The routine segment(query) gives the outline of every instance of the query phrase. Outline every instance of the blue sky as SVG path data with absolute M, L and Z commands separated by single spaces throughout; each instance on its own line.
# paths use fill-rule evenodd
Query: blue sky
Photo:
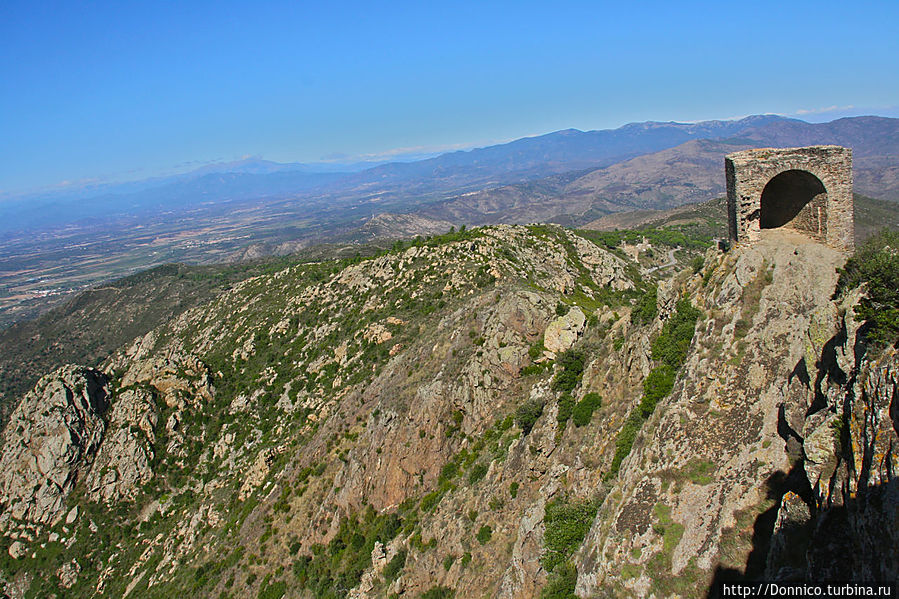
M 344 160 L 481 145 L 571 127 L 585 130 L 616 127 L 631 121 L 727 118 L 759 113 L 781 113 L 819 121 L 850 114 L 899 115 L 899 2 L 570 2 L 358 2 L 48 2 L 0 1 L 0 193 L 86 181 L 138 179 L 251 155 L 279 161 Z

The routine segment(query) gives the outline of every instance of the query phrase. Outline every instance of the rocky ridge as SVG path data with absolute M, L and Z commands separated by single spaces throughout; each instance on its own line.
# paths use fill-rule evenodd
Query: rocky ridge
M 0 479 L 6 594 L 161 597 L 185 592 L 214 597 L 411 597 L 452 590 L 456 596 L 535 597 L 553 587 L 590 595 L 703 596 L 714 581 L 734 577 L 896 576 L 894 527 L 877 526 L 895 500 L 892 401 L 898 391 L 895 353 L 871 357 L 863 350 L 850 309 L 859 295 L 830 300 L 843 255 L 810 241 L 777 233 L 756 245 L 706 253 L 698 269 L 650 272 L 623 254 L 556 226 L 495 226 L 422 241 L 368 260 L 296 265 L 242 282 L 203 306 L 188 310 L 111 356 L 98 371 L 66 367 L 48 376 L 20 403 L 5 432 Z M 658 342 L 686 302 L 698 311 L 671 389 L 642 420 L 628 454 L 615 464 L 622 431 L 644 403 L 646 381 L 659 371 Z M 867 570 L 834 571 L 833 543 L 850 538 Z M 38 442 L 64 426 L 69 444 Z M 55 486 L 35 489 L 30 484 L 49 474 Z M 767 530 L 763 546 L 754 546 L 754 529 Z

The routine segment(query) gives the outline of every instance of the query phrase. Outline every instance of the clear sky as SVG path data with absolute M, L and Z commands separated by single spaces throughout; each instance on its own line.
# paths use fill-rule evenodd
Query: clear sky
M 249 155 L 280 161 L 312 161 L 469 147 L 572 127 L 585 130 L 616 127 L 631 121 L 727 118 L 759 113 L 780 113 L 818 121 L 850 114 L 899 114 L 899 2 L 828 1 L 656 2 L 300 2 L 117 2 L 0 0 L 0 193 L 81 181 L 137 179 Z

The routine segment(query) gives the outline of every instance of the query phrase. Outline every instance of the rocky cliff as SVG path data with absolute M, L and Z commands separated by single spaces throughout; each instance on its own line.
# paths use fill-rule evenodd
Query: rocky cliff
M 650 268 L 640 251 L 665 255 L 667 248 L 618 249 L 556 226 L 496 226 L 445 235 L 364 260 L 298 264 L 242 282 L 202 307 L 192 308 L 113 354 L 97 371 L 67 366 L 47 376 L 21 401 L 5 430 L 0 485 L 3 575 L 8 596 L 168 597 L 187 592 L 210 597 L 435 597 L 706 596 L 719 579 L 896 578 L 895 399 L 899 394 L 896 352 L 867 352 L 852 313 L 859 291 L 831 299 L 844 255 L 806 239 L 774 232 L 755 245 L 695 255 L 688 269 Z

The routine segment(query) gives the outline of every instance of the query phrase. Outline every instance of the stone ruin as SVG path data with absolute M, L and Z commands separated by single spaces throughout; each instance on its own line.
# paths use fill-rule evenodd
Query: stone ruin
M 852 186 L 851 149 L 838 146 L 822 145 L 797 148 L 774 149 L 770 148 L 754 149 L 732 153 L 725 157 L 729 227 L 729 236 L 732 243 L 754 241 L 760 237 L 762 229 L 787 228 L 804 234 L 829 246 L 848 252 L 854 250 L 854 231 Z

